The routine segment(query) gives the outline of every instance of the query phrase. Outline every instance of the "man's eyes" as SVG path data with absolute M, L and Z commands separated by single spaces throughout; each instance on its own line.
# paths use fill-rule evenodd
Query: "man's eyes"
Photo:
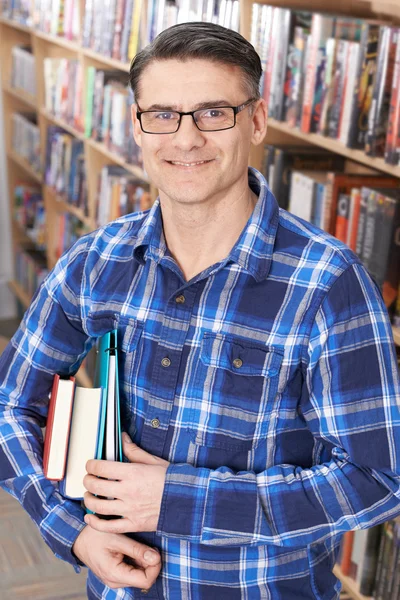
M 159 120 L 177 120 L 179 117 L 180 116 L 176 113 L 172 112 L 160 112 L 154 114 L 154 117 Z

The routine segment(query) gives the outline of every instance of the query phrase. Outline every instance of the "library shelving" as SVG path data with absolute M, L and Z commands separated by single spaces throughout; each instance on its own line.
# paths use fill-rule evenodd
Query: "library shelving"
M 85 47 L 78 41 L 48 34 L 0 15 L 0 34 L 1 82 L 3 101 L 10 211 L 13 215 L 13 191 L 16 184 L 21 180 L 41 187 L 46 211 L 46 254 L 48 269 L 52 268 L 56 261 L 56 241 L 54 233 L 57 216 L 61 213 L 68 213 L 78 218 L 89 229 L 96 228 L 96 204 L 99 173 L 105 165 L 112 164 L 122 166 L 131 174 L 148 183 L 147 175 L 140 167 L 126 162 L 124 158 L 111 151 L 105 144 L 86 137 L 82 131 L 49 113 L 45 106 L 44 77 L 44 58 L 64 58 L 77 60 L 83 68 L 84 74 L 82 100 L 82 114 L 84 114 L 84 102 L 86 87 L 86 74 L 89 67 L 101 69 L 115 69 L 128 75 L 130 62 L 125 62 L 107 57 Z M 69 204 L 45 183 L 44 172 L 47 130 L 50 125 L 59 126 L 83 143 L 87 178 L 88 210 L 86 215 L 81 209 Z M 389 165 L 380 158 L 372 158 L 362 151 L 349 149 L 338 141 L 316 134 L 307 134 L 284 123 L 270 118 L 266 141 L 270 144 L 300 144 L 317 146 L 331 151 L 375 172 L 389 174 L 400 179 L 400 166 Z M 309 10 L 317 12 L 329 12 L 362 18 L 389 19 L 393 25 L 400 25 L 400 0 L 337 0 L 329 2 L 325 0 L 271 0 L 262 3 L 280 7 Z M 11 116 L 14 111 L 25 112 L 35 112 L 40 133 L 42 173 L 35 171 L 27 161 L 16 153 L 12 146 Z M 16 44 L 30 46 L 36 61 L 35 70 L 37 96 L 33 97 L 22 90 L 11 87 L 12 62 L 11 51 Z M 240 0 L 240 32 L 250 40 L 253 0 Z M 342 581 L 344 590 L 355 600 L 367 600 L 357 590 L 353 580 L 343 575 L 339 568 L 335 566 L 335 572 Z M 24 307 L 29 306 L 30 298 L 17 281 L 10 281 L 10 288 Z M 251 151 L 250 164 L 261 169 L 263 149 L 260 145 Z M 16 223 L 12 223 L 13 242 L 23 244 L 27 241 L 24 233 Z M 80 32 L 83 28 L 85 0 L 79 0 Z M 82 385 L 91 385 L 87 375 L 83 369 L 77 374 Z M 392 328 L 396 344 L 400 344 L 400 328 Z M 152 198 L 156 196 L 155 188 L 151 187 Z

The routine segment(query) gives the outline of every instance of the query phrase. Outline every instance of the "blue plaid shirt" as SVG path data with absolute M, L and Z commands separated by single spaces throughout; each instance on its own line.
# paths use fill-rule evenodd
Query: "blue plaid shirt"
M 60 558 L 77 565 L 70 548 L 84 524 L 81 504 L 61 497 L 57 485 L 42 477 L 42 429 L 46 419 L 53 373 L 74 374 L 96 338 L 113 328 L 118 328 L 123 425 L 135 442 L 147 451 L 170 461 L 157 532 L 136 534 L 136 538 L 161 550 L 163 568 L 157 581 L 146 595 L 135 589 L 111 590 L 89 572 L 88 593 L 90 599 L 257 600 L 338 599 L 340 586 L 332 571 L 342 533 L 350 529 L 365 528 L 396 516 L 400 511 L 400 458 L 399 381 L 391 328 L 379 291 L 356 256 L 336 239 L 279 208 L 262 175 L 251 168 L 248 183 L 260 199 L 241 235 L 226 259 L 213 265 L 187 283 L 165 244 L 159 202 L 148 212 L 125 216 L 80 239 L 60 260 L 38 291 L 18 330 L 0 360 L 0 476 L 3 486 L 19 500 L 40 528 L 44 540 Z

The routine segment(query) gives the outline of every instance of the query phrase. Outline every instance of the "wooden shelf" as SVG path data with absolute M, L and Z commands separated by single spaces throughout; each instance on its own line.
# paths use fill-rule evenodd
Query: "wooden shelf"
M 23 102 L 33 110 L 37 110 L 37 102 L 36 98 L 32 96 L 25 90 L 17 88 L 13 88 L 11 85 L 4 83 L 3 85 L 3 89 L 5 92 L 18 100 Z
M 30 306 L 31 300 L 31 298 L 29 294 L 27 294 L 20 284 L 16 281 L 12 280 L 8 282 L 8 286 L 9 288 L 14 294 L 26 309 Z
M 56 125 L 63 128 L 69 133 L 70 133 L 78 139 L 84 142 L 85 138 L 83 133 L 79 131 L 65 121 L 56 117 L 56 116 L 42 108 L 41 107 L 39 111 L 42 116 Z
M 355 581 L 351 578 L 343 574 L 339 566 L 335 565 L 333 572 L 339 578 L 342 583 L 343 589 L 355 600 L 373 600 L 373 598 L 362 595 L 358 590 L 358 587 Z
M 79 43 L 61 36 L 56 36 L 48 34 L 36 29 L 32 29 L 31 31 L 36 37 L 45 41 L 49 42 L 77 53 L 81 51 L 81 47 Z
M 96 60 L 116 69 L 129 73 L 130 67 L 130 63 L 125 63 L 119 60 L 113 59 L 98 53 L 88 48 L 82 47 L 81 51 L 83 55 Z
M 288 124 L 269 118 L 268 123 L 269 127 L 300 140 L 313 144 L 346 157 L 350 159 L 363 164 L 370 168 L 375 169 L 400 178 L 400 166 L 393 166 L 388 164 L 381 158 L 374 158 L 366 155 L 365 152 L 348 148 L 338 141 L 315 133 L 302 133 L 299 129 L 290 127 Z M 266 142 L 268 142 L 268 133 L 267 131 Z
M 84 215 L 83 210 L 69 203 L 63 199 L 63 197 L 55 193 L 51 187 L 47 186 L 50 193 L 56 201 L 55 206 L 61 209 L 63 212 L 67 212 L 73 215 L 83 222 L 88 228 L 94 229 L 95 227 L 93 221 L 89 217 Z
M 35 179 L 38 183 L 43 184 L 43 175 L 35 171 L 26 159 L 19 155 L 13 150 L 7 150 L 7 156 L 22 168 L 31 178 Z
M 7 17 L 0 16 L 0 23 L 2 23 L 8 26 L 21 31 L 29 33 L 32 33 L 33 30 L 30 26 L 18 23 L 17 21 L 6 18 Z
M 392 327 L 393 335 L 393 336 L 395 344 L 400 346 L 400 328 L 398 327 Z
M 121 157 L 109 150 L 104 143 L 97 142 L 91 139 L 87 139 L 87 143 L 93 148 L 97 150 L 107 157 L 112 161 L 122 166 L 128 171 L 143 181 L 149 184 L 149 180 L 147 175 L 143 169 L 136 165 L 131 164 L 127 162 Z

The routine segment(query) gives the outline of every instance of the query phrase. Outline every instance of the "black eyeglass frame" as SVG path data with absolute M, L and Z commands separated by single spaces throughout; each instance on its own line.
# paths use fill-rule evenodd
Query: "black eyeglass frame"
M 175 133 L 178 131 L 181 123 L 182 117 L 188 115 L 192 116 L 193 122 L 200 131 L 205 132 L 224 131 L 233 128 L 236 124 L 236 115 L 249 105 L 257 100 L 257 98 L 252 98 L 237 106 L 211 106 L 208 108 L 197 109 L 193 111 L 185 112 L 165 109 L 165 111 L 159 110 L 155 110 L 141 111 L 139 106 L 137 105 L 138 109 L 136 113 L 142 132 L 147 134 L 164 135 Z M 195 119 L 195 113 L 206 110 L 218 109 L 220 108 L 228 108 L 233 109 L 234 115 L 234 121 L 232 126 L 217 129 L 201 129 Z M 142 114 L 149 113 L 162 113 L 165 112 L 172 112 L 180 115 L 176 130 L 168 132 L 149 132 L 144 129 L 141 120 Z

